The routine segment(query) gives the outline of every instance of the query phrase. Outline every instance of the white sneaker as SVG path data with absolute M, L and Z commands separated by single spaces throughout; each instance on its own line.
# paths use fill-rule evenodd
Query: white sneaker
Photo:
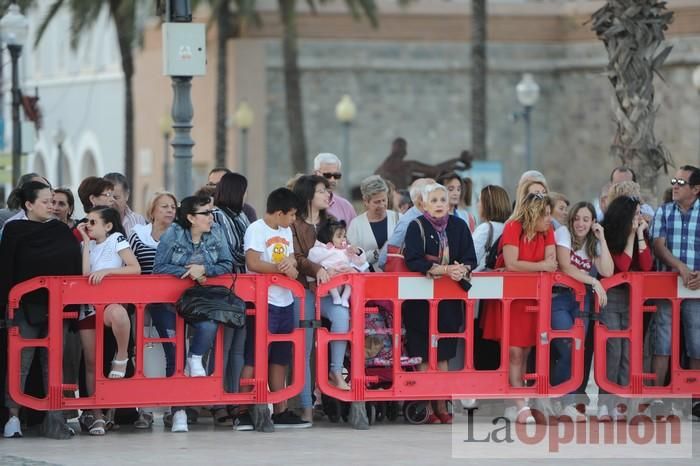
M 23 435 L 21 429 L 21 425 L 20 421 L 17 416 L 11 416 L 7 422 L 4 427 L 4 438 L 21 438 Z
M 509 407 L 505 409 L 504 416 L 512 422 L 516 423 L 527 424 L 535 424 L 536 422 L 529 407 L 527 405 L 519 409 L 514 406 Z
M 584 414 L 578 411 L 574 405 L 567 405 L 562 411 L 560 418 L 562 417 L 567 419 L 571 422 L 578 423 L 586 422 L 587 418 Z
M 185 370 L 185 375 L 191 377 L 202 377 L 207 375 L 206 371 L 202 364 L 202 356 L 192 356 L 187 358 Z
M 178 410 L 173 414 L 172 419 L 172 423 L 171 432 L 177 433 L 178 432 L 188 432 L 187 417 L 185 410 Z

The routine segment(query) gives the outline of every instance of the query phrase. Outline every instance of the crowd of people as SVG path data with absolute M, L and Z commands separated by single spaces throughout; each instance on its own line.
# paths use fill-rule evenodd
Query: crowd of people
M 0 215 L 0 300 L 4 314 L 10 288 L 22 281 L 43 275 L 84 275 L 96 287 L 109 275 L 166 274 L 203 284 L 208 278 L 233 273 L 282 274 L 301 283 L 306 290 L 304 310 L 288 289 L 274 285 L 269 288 L 267 313 L 270 333 L 291 333 L 300 320 L 315 318 L 315 289 L 336 275 L 355 272 L 382 273 L 396 257 L 403 257 L 405 268 L 433 279 L 448 277 L 468 292 L 473 271 L 494 270 L 508 272 L 562 272 L 588 286 L 584 309 L 597 299 L 603 324 L 613 331 L 629 327 L 630 292 L 621 287 L 605 290 L 599 279 L 628 271 L 675 270 L 688 290 L 700 290 L 700 168 L 682 165 L 670 180 L 670 192 L 656 210 L 654 199 L 641 199 L 634 172 L 625 166 L 614 169 L 596 207 L 587 201 L 573 203 L 563 194 L 551 192 L 542 173 L 530 170 L 521 176 L 513 201 L 502 186 L 489 185 L 480 189 L 475 215 L 467 210 L 471 197 L 471 182 L 454 173 L 416 180 L 403 191 L 376 174 L 365 178 L 360 187 L 364 211 L 358 216 L 352 203 L 338 194 L 343 165 L 336 155 L 322 152 L 314 160 L 313 173 L 296 175 L 286 186 L 270 192 L 261 218 L 246 201 L 247 179 L 222 167 L 212 170 L 207 185 L 183 200 L 168 192 L 154 193 L 142 217 L 129 208 L 130 186 L 119 172 L 84 179 L 76 192 L 87 217 L 74 220 L 75 197 L 69 189 L 55 188 L 38 173 L 24 174 Z M 524 386 L 531 351 L 537 340 L 537 313 L 527 310 L 537 303 L 517 300 L 505 314 L 499 301 L 484 301 L 478 310 L 478 338 L 499 344 L 477 355 L 484 367 L 499 361 L 498 351 L 508 351 L 510 385 Z M 241 430 L 311 427 L 313 421 L 314 391 L 310 368 L 314 330 L 306 329 L 304 385 L 296 412 L 283 402 L 275 405 L 270 419 L 255 422 L 251 407 L 214 406 L 214 422 Z M 115 303 L 105 307 L 101 320 L 105 326 L 105 376 L 116 380 L 133 374 L 134 332 L 129 304 Z M 80 351 L 65 351 L 64 373 L 67 384 L 81 380 L 81 397 L 94 391 L 96 308 L 81 304 L 77 321 L 66 324 L 66 334 L 77 332 Z M 249 316 L 243 328 L 224 327 L 224 386 L 230 393 L 252 389 L 239 383 L 253 375 L 255 319 Z M 427 370 L 430 341 L 428 302 L 406 300 L 401 311 L 407 356 L 421 360 L 417 370 Z M 212 319 L 190 324 L 185 376 L 206 377 L 213 368 L 211 353 L 220 324 Z M 671 307 L 662 301 L 647 326 L 653 328 L 653 368 L 658 386 L 666 384 L 671 350 Z M 13 322 L 24 338 L 41 338 L 46 332 L 48 302 L 46 289 L 24 295 Z M 550 317 L 553 329 L 570 329 L 581 316 L 588 336 L 593 329 L 570 288 L 555 286 Z M 700 370 L 700 300 L 684 300 L 681 311 L 684 340 L 684 365 Z M 329 322 L 331 333 L 349 331 L 352 287 L 342 285 L 320 299 L 320 313 Z M 605 356 L 609 380 L 624 386 L 629 383 L 629 341 L 609 339 Z M 291 342 L 276 342 L 269 345 L 269 390 L 284 389 L 292 355 Z M 444 300 L 438 306 L 439 333 L 465 332 L 464 301 Z M 571 377 L 571 341 L 559 338 L 552 343 L 552 384 L 559 385 Z M 160 338 L 171 338 L 175 332 L 176 313 L 173 304 L 149 304 L 147 313 Z M 343 372 L 348 342 L 334 340 L 330 346 L 329 382 L 343 391 L 352 389 Z M 575 393 L 584 393 L 593 351 L 587 344 L 585 379 L 579 390 L 561 399 L 561 414 L 576 422 L 586 422 L 586 413 L 572 401 Z M 104 410 L 83 411 L 79 424 L 89 435 L 105 435 L 113 420 Z M 22 437 L 19 408 L 5 389 L 6 420 L 4 437 Z M 449 361 L 458 356 L 457 339 L 440 339 L 437 350 L 438 370 L 449 371 Z M 175 406 L 163 419 L 173 432 L 187 432 L 190 410 Z M 526 399 L 517 399 L 504 414 L 516 423 L 534 423 L 534 418 Z M 25 385 L 35 354 L 46 371 L 46 353 L 40 348 L 22 351 L 20 378 Z M 452 423 L 452 416 L 445 401 L 435 400 L 428 423 Z M 616 420 L 624 417 L 612 397 L 598 408 L 598 418 Z M 176 354 L 173 344 L 162 343 L 166 377 L 175 374 Z M 0 335 L 0 383 L 6 378 L 7 333 Z M 140 408 L 134 426 L 147 429 L 153 424 L 153 412 Z M 58 430 L 60 437 L 72 435 L 67 423 Z

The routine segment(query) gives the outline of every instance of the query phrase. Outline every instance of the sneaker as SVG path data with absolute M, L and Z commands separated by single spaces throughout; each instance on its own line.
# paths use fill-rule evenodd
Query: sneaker
M 247 411 L 238 415 L 235 419 L 233 423 L 233 430 L 238 431 L 254 431 L 254 425 L 250 415 Z
M 285 410 L 284 412 L 277 414 L 272 414 L 272 420 L 274 424 L 275 428 L 285 429 L 286 428 L 308 428 L 312 426 L 311 422 L 306 421 L 302 420 L 299 416 L 289 410 Z
M 153 413 L 149 412 L 139 409 L 139 415 L 138 419 L 134 423 L 134 427 L 137 429 L 148 429 L 152 427 L 153 421 Z
M 560 420 L 562 418 L 570 422 L 579 423 L 586 422 L 587 418 L 586 418 L 585 414 L 581 413 L 574 405 L 567 405 L 563 410 L 560 416 Z
M 206 371 L 202 364 L 202 360 L 201 356 L 192 356 L 187 358 L 185 370 L 185 375 L 191 377 L 202 377 L 207 375 Z
M 4 438 L 19 438 L 23 437 L 20 421 L 17 416 L 12 416 L 7 422 L 4 427 Z
M 187 415 L 184 410 L 178 410 L 173 414 L 172 419 L 172 423 L 171 432 L 188 432 Z
M 599 422 L 610 422 L 611 418 L 608 409 L 606 405 L 598 406 L 598 410 L 596 416 Z

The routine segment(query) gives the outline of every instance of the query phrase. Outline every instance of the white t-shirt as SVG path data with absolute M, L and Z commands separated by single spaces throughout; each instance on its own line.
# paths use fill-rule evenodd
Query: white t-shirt
M 555 230 L 555 237 L 556 245 L 564 247 L 571 251 L 570 260 L 572 265 L 585 272 L 591 274 L 594 267 L 593 260 L 588 255 L 586 251 L 586 244 L 584 244 L 582 248 L 576 251 L 572 251 L 572 244 L 571 235 L 566 225 L 563 225 Z M 600 245 L 599 242 L 596 246 L 597 253 L 600 254 Z
M 93 240 L 89 242 L 90 260 L 90 272 L 96 272 L 105 269 L 122 267 L 124 264 L 118 252 L 130 247 L 126 238 L 120 233 L 113 233 L 106 238 L 102 243 L 98 244 Z
M 268 263 L 277 264 L 281 262 L 285 257 L 294 255 L 293 242 L 293 236 L 291 228 L 282 228 L 274 229 L 268 226 L 263 219 L 259 219 L 251 224 L 246 230 L 244 238 L 244 251 L 252 250 L 261 253 L 261 260 Z M 268 303 L 280 307 L 288 306 L 293 303 L 294 299 L 291 291 L 280 286 L 273 285 L 268 288 Z
M 123 250 L 130 247 L 129 243 L 121 233 L 113 233 L 106 238 L 102 243 L 98 244 L 92 239 L 89 244 L 90 258 L 90 273 L 106 269 L 123 267 L 123 259 L 119 255 L 119 251 Z M 95 314 L 95 307 L 92 305 L 81 305 L 80 309 L 79 320 L 83 320 Z

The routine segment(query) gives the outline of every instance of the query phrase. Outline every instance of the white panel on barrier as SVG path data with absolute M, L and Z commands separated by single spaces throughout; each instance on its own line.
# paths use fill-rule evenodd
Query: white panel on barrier
M 691 290 L 685 287 L 683 284 L 682 278 L 679 276 L 677 280 L 677 298 L 695 298 L 700 299 L 700 290 Z
M 434 299 L 434 280 L 422 277 L 399 277 L 399 294 L 399 299 Z
M 468 295 L 470 299 L 503 299 L 503 277 L 478 277 L 474 276 L 471 281 L 472 287 L 469 291 Z

